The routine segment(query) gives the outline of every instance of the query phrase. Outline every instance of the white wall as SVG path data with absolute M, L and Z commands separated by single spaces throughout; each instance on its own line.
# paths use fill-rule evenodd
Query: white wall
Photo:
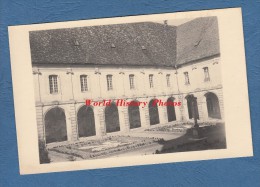
M 184 65 L 184 66 L 178 69 L 178 73 L 179 87 L 181 93 L 192 93 L 197 91 L 213 89 L 222 85 L 221 75 L 220 62 L 220 58 L 213 58 L 215 59 L 206 60 L 202 62 Z M 210 81 L 206 82 L 204 82 L 204 72 L 203 67 L 208 67 L 209 75 L 210 77 Z M 189 74 L 190 83 L 189 85 L 185 85 L 185 79 L 184 72 L 188 72 Z
M 222 85 L 221 83 L 220 58 L 214 58 L 209 60 L 205 60 L 201 62 L 187 64 L 180 67 L 177 70 L 173 68 L 139 67 L 97 67 L 75 67 L 71 68 L 57 67 L 33 67 L 35 90 L 35 97 L 36 101 L 38 130 L 39 138 L 44 138 L 44 116 L 49 109 L 56 106 L 60 107 L 65 110 L 68 137 L 68 141 L 74 141 L 78 140 L 77 123 L 77 112 L 84 104 L 86 99 L 100 100 L 107 99 L 123 99 L 130 101 L 137 99 L 138 101 L 147 102 L 154 98 L 160 99 L 165 101 L 172 96 L 183 104 L 179 107 L 175 107 L 177 121 L 182 121 L 189 120 L 188 115 L 187 102 L 185 98 L 187 95 L 192 94 L 197 97 L 200 120 L 207 120 L 208 116 L 205 95 L 208 92 L 215 93 L 219 99 L 222 119 L 224 118 L 223 107 Z M 94 107 L 95 120 L 97 136 L 105 135 L 104 111 L 105 107 Z M 120 124 L 120 131 L 126 132 L 130 130 L 128 119 L 127 107 L 121 107 L 119 112 Z M 50 94 L 49 87 L 49 75 L 55 75 L 59 78 L 58 82 L 59 92 L 56 94 Z M 150 126 L 148 106 L 144 108 L 140 108 L 141 126 L 146 128 Z M 88 91 L 81 93 L 80 80 L 80 74 L 88 75 Z M 168 122 L 166 107 L 158 107 L 160 124 Z M 107 83 L 106 76 L 109 74 L 113 75 L 113 90 L 107 91 Z M 129 74 L 135 74 L 135 89 L 130 91 Z M 209 68 L 210 81 L 204 83 L 204 66 Z M 154 74 L 154 88 L 149 88 L 149 74 Z M 185 85 L 185 79 L 184 72 L 189 72 L 190 85 Z M 167 87 L 166 75 L 171 74 L 171 86 Z
M 98 69 L 94 67 L 75 67 L 71 68 L 47 67 L 39 67 L 38 69 L 41 74 L 35 74 L 35 90 L 36 102 L 39 102 L 47 104 L 56 101 L 61 103 L 71 101 L 69 100 L 81 101 L 85 101 L 85 99 L 91 99 L 95 100 L 102 99 L 115 99 L 124 97 L 128 98 L 148 96 L 154 96 L 177 93 L 177 83 L 174 69 L 167 68 L 128 68 L 106 67 L 102 67 L 98 68 L 100 74 L 94 72 Z M 59 81 L 58 80 L 59 93 L 55 94 L 50 94 L 49 87 L 49 81 L 48 77 L 53 74 L 58 75 Z M 88 91 L 84 92 L 81 92 L 80 83 L 80 75 L 84 74 L 88 76 Z M 113 90 L 107 90 L 107 83 L 106 76 L 109 74 L 113 75 Z M 135 78 L 135 89 L 130 89 L 129 76 L 130 74 L 134 74 Z M 154 88 L 149 88 L 149 74 L 154 74 Z M 171 74 L 171 87 L 167 87 L 166 80 L 166 75 Z M 66 72 L 73 72 L 72 74 Z

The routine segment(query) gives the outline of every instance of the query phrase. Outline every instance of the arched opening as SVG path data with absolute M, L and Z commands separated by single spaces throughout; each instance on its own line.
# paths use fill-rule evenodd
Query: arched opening
M 174 98 L 170 97 L 170 99 L 169 97 L 167 101 L 168 105 L 167 103 L 167 108 L 168 122 L 175 121 L 176 121 L 176 116 L 174 104 Z
M 208 113 L 208 117 L 212 118 L 221 119 L 221 114 L 220 110 L 218 97 L 213 93 L 210 92 L 205 95 L 206 99 Z
M 156 104 L 155 99 L 154 99 L 150 101 L 149 104 L 149 109 L 150 125 L 160 124 L 158 123 L 160 123 L 158 109 L 157 102 Z
M 63 109 L 56 107 L 51 109 L 46 113 L 45 118 L 45 133 L 46 143 L 59 142 L 65 141 L 67 140 L 67 136 L 66 119 Z
M 96 135 L 95 122 L 94 112 L 92 108 L 87 106 L 82 106 L 79 110 L 77 114 L 78 129 L 78 133 L 79 137 L 85 137 L 92 136 Z
M 130 104 L 130 106 L 128 108 L 129 121 L 130 125 L 130 129 L 132 129 L 136 128 L 141 127 L 141 123 L 140 116 L 139 106 L 134 104 L 139 101 L 132 101 Z
M 199 115 L 197 101 L 196 99 L 193 103 L 192 99 L 192 97 L 193 96 L 189 95 L 187 97 L 186 95 L 187 104 L 189 119 L 192 119 L 194 116 L 193 112 L 196 112 L 197 114 L 197 119 L 199 119 Z M 194 103 L 194 108 L 193 110 L 193 105 Z M 194 109 L 196 111 L 193 111 Z
M 111 105 L 106 107 L 105 110 L 105 117 L 106 131 L 107 133 L 112 132 L 120 131 L 119 117 L 118 110 L 117 106 L 113 103 L 111 103 Z

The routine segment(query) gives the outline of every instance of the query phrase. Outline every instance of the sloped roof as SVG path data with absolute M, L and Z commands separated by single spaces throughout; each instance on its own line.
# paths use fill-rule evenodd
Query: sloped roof
M 139 23 L 97 26 L 67 29 L 62 29 L 38 31 L 34 31 L 30 32 L 30 40 L 32 63 L 37 64 L 47 63 L 50 64 L 92 64 L 105 65 L 109 64 L 116 65 L 144 65 L 167 66 L 172 66 L 176 58 L 176 36 L 174 27 L 169 27 L 165 28 L 163 24 L 149 22 Z
M 32 64 L 83 64 L 106 65 L 131 65 L 154 66 L 173 66 L 176 64 L 183 64 L 187 62 L 214 55 L 219 53 L 219 49 L 218 26 L 216 17 L 207 17 L 205 18 L 198 18 L 176 27 L 157 23 L 149 22 L 108 25 L 86 27 L 76 28 L 35 31 L 30 31 L 30 41 Z
M 176 60 L 178 64 L 184 64 L 188 62 L 220 54 L 219 43 L 219 39 L 218 26 L 217 17 L 203 17 L 201 18 L 197 18 L 193 20 L 181 25 L 177 27 L 177 58 Z

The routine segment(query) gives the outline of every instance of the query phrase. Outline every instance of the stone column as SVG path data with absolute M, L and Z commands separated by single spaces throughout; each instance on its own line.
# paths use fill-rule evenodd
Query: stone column
M 218 101 L 219 99 L 219 104 L 221 115 L 221 119 L 224 120 L 225 118 L 224 113 L 224 109 L 223 94 L 222 89 L 220 89 L 217 93 Z
M 167 110 L 167 106 L 159 106 L 159 104 L 157 104 L 158 106 L 158 110 L 160 122 L 160 124 L 164 124 L 168 122 Z M 164 103 L 164 99 L 160 99 L 163 101 Z
M 164 123 L 167 123 L 168 121 L 168 115 L 167 110 L 167 106 L 165 106 L 162 108 L 163 114 Z
M 202 120 L 203 122 L 204 118 L 205 113 L 203 112 L 202 99 L 201 95 L 194 95 L 197 99 L 198 112 L 199 120 Z
M 102 136 L 106 135 L 106 130 L 105 121 L 105 117 L 104 108 L 100 108 L 98 111 L 98 118 L 97 118 L 99 121 L 97 124 L 100 126 L 96 129 L 98 130 L 100 135 Z
M 177 121 L 183 121 L 183 118 L 181 114 L 181 110 L 184 110 L 182 109 L 183 105 L 182 107 L 183 103 L 181 103 L 181 106 L 175 106 L 176 122 Z
M 36 112 L 37 129 L 38 135 L 38 139 L 45 142 L 45 131 L 44 127 L 43 104 L 41 102 L 41 93 L 40 84 L 40 80 L 39 75 L 40 77 L 41 73 L 38 69 L 33 68 L 33 75 L 37 75 L 36 81 L 34 78 L 34 84 L 35 88 Z
M 142 108 L 142 107 L 139 108 L 140 110 L 141 126 L 141 127 L 146 128 L 148 128 L 150 125 L 149 110 L 147 105 L 146 107 Z
M 208 112 L 206 98 L 204 95 L 202 95 L 200 101 L 201 99 L 201 109 L 202 115 L 200 117 L 201 120 L 206 121 L 208 120 Z
M 78 129 L 76 115 L 76 110 L 75 103 L 71 103 L 70 105 L 69 103 L 69 111 L 70 129 L 71 129 L 70 131 L 67 124 L 67 126 L 68 140 L 71 141 L 77 141 L 78 139 Z
M 101 128 L 100 120 L 99 109 L 96 108 L 98 107 L 93 107 L 94 114 L 95 126 L 96 136 L 100 137 L 102 135 Z
M 118 109 L 119 115 L 120 131 L 123 132 L 129 132 L 130 128 L 128 113 L 127 107 L 119 106 Z
M 38 135 L 38 139 L 44 141 L 45 143 L 45 136 L 44 123 L 43 114 L 43 110 L 42 106 L 37 106 L 36 109 L 36 113 L 37 127 Z
M 175 106 L 176 120 L 177 121 L 182 121 L 180 122 L 184 121 L 184 100 L 182 95 L 176 95 L 176 97 L 174 101 L 175 102 L 181 102 L 181 105 L 179 106 Z
M 183 99 L 183 119 L 184 121 L 188 121 L 189 119 L 189 115 L 188 111 L 187 100 L 185 99 Z

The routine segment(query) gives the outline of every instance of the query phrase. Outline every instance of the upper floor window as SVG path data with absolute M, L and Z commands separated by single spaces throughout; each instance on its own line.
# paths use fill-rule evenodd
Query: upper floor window
M 107 90 L 113 90 L 112 79 L 112 75 L 107 75 Z
M 205 82 L 210 81 L 210 79 L 208 67 L 204 67 L 203 70 L 204 68 L 204 80 Z
M 81 88 L 81 92 L 83 92 L 88 91 L 87 76 L 88 75 L 80 75 L 80 80 Z
M 188 72 L 184 72 L 185 80 L 185 85 L 191 84 L 190 83 L 189 76 Z
M 153 80 L 153 74 L 150 74 L 149 77 L 149 84 L 150 88 L 153 88 L 154 87 Z
M 49 78 L 49 82 L 50 94 L 53 94 L 58 93 L 58 76 L 56 75 L 50 75 Z
M 132 74 L 130 75 L 129 76 L 130 89 L 135 89 L 135 85 L 134 82 L 135 84 L 134 79 L 134 75 Z
M 170 87 L 171 86 L 170 75 L 171 74 L 168 74 L 166 75 L 167 87 Z

